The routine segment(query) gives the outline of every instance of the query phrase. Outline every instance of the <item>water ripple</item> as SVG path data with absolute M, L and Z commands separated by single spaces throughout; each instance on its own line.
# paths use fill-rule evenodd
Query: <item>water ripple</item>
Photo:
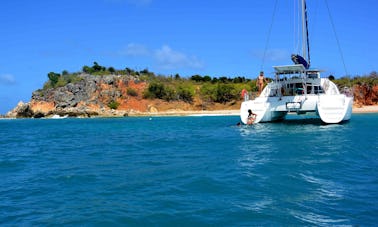
M 239 121 L 238 117 L 167 117 L 107 119 L 15 120 L 0 121 L 0 176 L 2 180 L 0 190 L 0 225 L 10 226 L 19 225 L 117 225 L 138 226 L 185 225 L 245 226 L 352 225 L 372 226 L 377 223 L 378 203 L 378 131 L 378 115 L 355 115 L 349 123 L 337 125 L 325 125 L 315 120 L 277 122 L 238 127 L 234 124 Z

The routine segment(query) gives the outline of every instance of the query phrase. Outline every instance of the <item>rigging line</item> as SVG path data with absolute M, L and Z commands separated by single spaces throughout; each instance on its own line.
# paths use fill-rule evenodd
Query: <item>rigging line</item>
M 339 39 L 336 32 L 335 26 L 333 20 L 328 3 L 328 1 L 326 0 L 324 0 L 327 8 L 329 17 L 331 22 L 331 24 L 336 40 L 341 57 L 342 62 L 344 67 L 344 70 L 347 77 L 348 74 L 344 58 L 343 54 L 339 40 Z
M 268 32 L 268 36 L 266 42 L 264 51 L 263 56 L 261 67 L 261 70 L 262 72 L 263 68 L 265 61 L 266 54 L 270 38 L 272 29 L 275 16 L 276 12 L 276 11 L 278 0 L 276 0 L 274 6 L 274 8 L 271 22 Z

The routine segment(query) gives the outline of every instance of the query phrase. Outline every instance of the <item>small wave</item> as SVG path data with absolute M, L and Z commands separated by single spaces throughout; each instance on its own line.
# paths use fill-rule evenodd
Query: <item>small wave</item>
M 334 200 L 342 199 L 344 197 L 343 194 L 345 193 L 342 187 L 337 184 L 336 183 L 329 180 L 320 179 L 313 176 L 308 176 L 304 174 L 300 174 L 300 175 L 306 182 L 317 185 L 320 188 L 316 190 L 316 193 L 319 198 L 319 200 L 325 200 L 327 201 L 331 199 Z
M 321 226 L 338 225 L 346 225 L 344 224 L 351 222 L 347 219 L 334 219 L 328 216 L 319 214 L 311 213 L 312 212 L 307 213 L 296 211 L 292 211 L 291 214 L 296 218 L 306 223 L 308 223 Z
M 261 212 L 266 209 L 271 205 L 273 204 L 273 200 L 269 198 L 264 198 L 264 199 L 248 203 L 244 202 L 237 205 L 236 206 L 243 209 L 251 211 L 260 212 Z

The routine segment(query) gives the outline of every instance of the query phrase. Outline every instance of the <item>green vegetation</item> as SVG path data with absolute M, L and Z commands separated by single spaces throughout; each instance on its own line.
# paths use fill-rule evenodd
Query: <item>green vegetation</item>
M 378 73 L 374 71 L 368 75 L 360 76 L 356 76 L 352 78 L 347 76 L 336 79 L 332 82 L 335 82 L 340 88 L 347 87 L 351 87 L 355 85 L 366 85 L 370 87 L 375 86 L 373 85 L 378 85 Z
M 128 88 L 127 91 L 127 95 L 135 97 L 139 96 L 138 95 L 137 91 L 131 88 Z
M 49 82 L 48 80 L 44 85 L 43 90 L 45 90 L 51 88 L 62 87 L 68 84 L 69 83 L 74 83 L 78 82 L 82 80 L 83 79 L 79 77 L 77 73 L 69 74 L 65 69 L 62 73 L 62 75 L 57 73 L 52 72 L 48 73 Z
M 121 104 L 116 101 L 113 100 L 108 103 L 108 107 L 112 109 L 117 109 L 119 106 Z

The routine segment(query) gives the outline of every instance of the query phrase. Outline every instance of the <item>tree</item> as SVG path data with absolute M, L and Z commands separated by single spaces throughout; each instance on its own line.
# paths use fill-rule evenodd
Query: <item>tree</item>
M 98 72 L 99 71 L 104 71 L 103 68 L 105 68 L 101 66 L 96 62 L 92 63 L 94 64 L 92 67 L 93 70 Z
M 89 74 L 93 73 L 94 71 L 92 68 L 86 65 L 84 65 L 82 71 Z
M 48 77 L 50 81 L 52 86 L 54 87 L 57 83 L 60 77 L 60 74 L 54 73 L 55 72 L 50 72 L 49 74 L 48 72 Z
M 153 98 L 164 99 L 162 98 L 166 95 L 165 88 L 164 84 L 160 82 L 151 82 L 153 83 L 149 84 L 148 88 L 144 95 L 145 98 L 155 99 Z
M 114 74 L 115 73 L 115 69 L 113 67 L 109 67 L 108 70 L 111 74 Z
M 223 83 L 227 83 L 229 80 L 227 77 L 223 76 L 219 78 L 219 81 Z
M 202 76 L 198 75 L 195 75 L 191 76 L 190 80 L 197 81 L 195 82 L 199 82 L 203 81 L 203 80 Z
M 128 75 L 131 75 L 132 71 L 133 72 L 135 71 L 127 67 L 125 69 Z
M 146 68 L 142 70 L 139 72 L 142 74 L 150 74 L 149 70 Z
M 207 75 L 206 74 L 203 78 L 203 81 L 206 82 L 210 82 L 211 81 L 211 77 Z

